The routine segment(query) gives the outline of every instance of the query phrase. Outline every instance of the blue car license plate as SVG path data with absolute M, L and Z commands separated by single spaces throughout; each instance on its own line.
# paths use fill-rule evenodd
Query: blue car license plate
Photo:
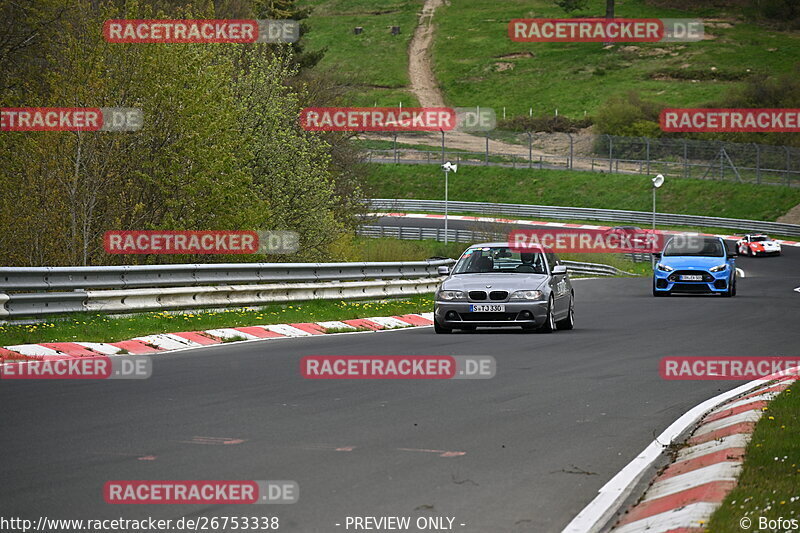
M 703 281 L 703 276 L 701 275 L 680 275 L 681 281 Z

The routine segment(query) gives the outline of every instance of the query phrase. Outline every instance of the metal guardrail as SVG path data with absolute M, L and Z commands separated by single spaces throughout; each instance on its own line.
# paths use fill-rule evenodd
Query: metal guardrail
M 81 312 L 114 313 L 177 309 L 190 309 L 252 306 L 270 303 L 325 299 L 335 300 L 421 294 L 435 291 L 441 280 L 437 267 L 455 263 L 451 259 L 411 262 L 300 264 L 208 264 L 127 266 L 117 267 L 24 267 L 0 268 L 0 318 L 19 317 L 32 317 Z M 363 227 L 360 234 L 376 236 L 398 236 L 402 238 L 443 238 L 443 230 L 430 228 L 392 228 L 378 227 Z M 613 267 L 589 263 L 565 262 L 569 271 L 577 274 L 614 275 L 625 273 Z M 491 234 L 450 230 L 453 239 L 461 242 L 497 237 Z M 49 292 L 54 289 L 74 289 L 70 292 Z M 22 290 L 46 291 L 42 292 L 17 292 Z
M 397 238 L 407 240 L 419 240 L 428 239 L 444 241 L 444 228 L 403 227 L 391 226 L 361 226 L 358 230 L 359 235 L 370 237 L 382 237 Z M 570 273 L 582 275 L 599 275 L 604 276 L 625 275 L 632 274 L 609 265 L 594 263 L 567 261 L 560 261 L 565 265 Z M 449 241 L 456 242 L 471 243 L 507 240 L 507 234 L 487 232 L 475 232 L 467 230 L 460 230 L 448 229 L 447 234 Z
M 323 299 L 347 299 L 418 294 L 433 292 L 440 282 L 438 266 L 453 264 L 452 259 L 410 262 L 265 264 L 202 264 L 129 266 L 0 268 L 0 317 L 39 316 L 79 312 L 98 312 L 102 313 L 263 305 L 268 303 Z M 14 292 L 23 290 L 50 291 L 54 289 L 72 289 L 72 292 Z
M 82 289 L 120 289 L 142 287 L 192 286 L 241 283 L 268 283 L 338 281 L 375 279 L 409 279 L 436 275 L 437 266 L 448 263 L 439 261 L 423 261 L 419 262 L 364 262 L 342 263 L 257 263 L 201 264 L 71 267 L 0 267 L 0 292 L 27 290 Z
M 652 224 L 652 212 L 586 208 L 479 202 L 448 201 L 449 212 L 462 212 L 509 216 L 521 218 L 529 217 L 568 220 L 592 220 L 647 225 Z M 791 236 L 800 236 L 800 225 L 761 221 L 692 215 L 656 213 L 656 225 L 700 227 L 714 227 L 761 233 L 770 233 Z M 420 211 L 444 213 L 444 201 L 438 200 L 372 199 L 368 201 L 372 211 L 391 212 L 416 212 Z

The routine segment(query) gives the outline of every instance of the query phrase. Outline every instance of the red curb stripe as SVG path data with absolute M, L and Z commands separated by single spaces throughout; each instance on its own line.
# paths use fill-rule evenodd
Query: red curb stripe
M 179 332 L 172 334 L 182 338 L 199 344 L 206 345 L 211 345 L 218 344 L 222 341 L 217 340 L 217 339 L 205 334 L 202 332 Z
M 398 316 L 393 316 L 393 318 L 409 323 L 415 326 L 425 326 L 433 324 L 433 321 L 428 319 L 421 316 L 410 314 Z
M 696 437 L 692 437 L 687 443 L 690 445 L 700 444 L 718 439 L 724 437 L 740 433 L 749 434 L 753 432 L 755 426 L 755 422 L 742 422 L 737 424 L 736 424 L 713 431 Z
M 38 357 L 23 355 L 23 354 L 0 347 L 0 358 L 11 360 L 34 360 L 38 359 Z
M 262 338 L 270 338 L 285 337 L 285 335 L 265 329 L 264 327 L 254 326 L 250 326 L 248 327 L 242 327 L 232 328 L 238 331 Z
M 721 502 L 725 497 L 736 485 L 735 481 L 725 480 L 727 481 L 713 481 L 673 494 L 641 503 L 624 516 L 618 524 L 618 527 L 695 503 L 702 502 L 709 502 L 714 503 Z
M 53 343 L 40 343 L 40 345 L 52 349 L 70 356 L 79 357 L 90 357 L 103 356 L 104 354 L 99 353 L 78 344 L 69 342 L 57 342 Z
M 722 410 L 710 415 L 703 420 L 703 424 L 708 423 L 748 411 L 759 411 L 767 405 L 767 401 L 759 400 L 731 408 Z
M 160 352 L 165 350 L 148 345 L 140 341 L 130 340 L 111 343 L 111 345 L 121 349 L 126 350 L 130 353 L 136 355 Z
M 379 330 L 386 329 L 382 325 L 366 319 L 353 319 L 349 320 L 344 320 L 343 323 L 359 328 L 365 328 L 375 330 Z
M 733 447 L 723 449 L 694 458 L 677 462 L 670 465 L 662 474 L 657 477 L 658 480 L 669 478 L 721 462 L 733 462 L 742 463 L 744 456 L 744 448 Z
M 325 329 L 321 326 L 315 323 L 292 323 L 288 325 L 296 328 L 313 335 L 318 335 L 325 334 Z
M 786 389 L 792 384 L 780 383 L 767 388 L 757 391 L 750 394 L 741 398 L 742 400 L 751 398 L 765 394 L 771 392 L 780 392 Z

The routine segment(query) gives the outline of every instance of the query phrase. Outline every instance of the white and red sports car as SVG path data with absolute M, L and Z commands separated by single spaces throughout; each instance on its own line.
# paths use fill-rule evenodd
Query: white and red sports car
M 780 255 L 781 251 L 781 245 L 766 235 L 762 234 L 746 234 L 737 243 L 738 250 L 741 255 L 757 256 L 774 255 Z

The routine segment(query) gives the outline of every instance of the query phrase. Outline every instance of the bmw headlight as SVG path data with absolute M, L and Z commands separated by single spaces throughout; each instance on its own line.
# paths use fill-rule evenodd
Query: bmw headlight
M 717 266 L 716 266 L 709 269 L 711 273 L 712 272 L 721 272 L 726 270 L 728 266 L 727 264 L 722 264 Z
M 465 300 L 464 292 L 456 290 L 443 290 L 438 293 L 438 299 L 448 301 Z
M 657 264 L 657 269 L 664 272 L 669 272 L 674 270 L 674 268 L 664 264 L 660 263 Z
M 510 295 L 510 300 L 544 300 L 544 292 L 537 290 L 521 290 L 515 292 Z

